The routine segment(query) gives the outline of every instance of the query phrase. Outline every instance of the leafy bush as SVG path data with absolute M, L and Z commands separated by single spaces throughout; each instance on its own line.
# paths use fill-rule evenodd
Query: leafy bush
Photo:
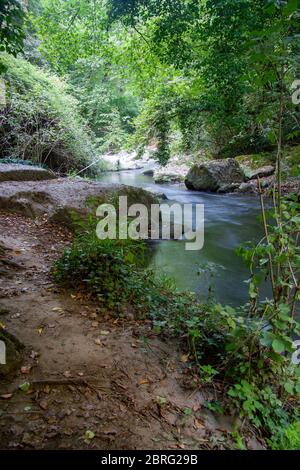
M 23 43 L 25 35 L 23 29 L 23 25 L 25 14 L 25 12 L 20 1 L 16 0 L 1 0 L 0 9 L 0 51 L 6 51 L 14 55 L 22 51 Z M 0 63 L 0 71 L 4 70 L 3 69 Z
M 87 128 L 78 111 L 78 103 L 68 92 L 66 84 L 59 78 L 29 63 L 23 59 L 13 57 L 3 53 L 0 57 L 0 62 L 5 68 L 4 78 L 7 85 L 7 103 L 5 108 L 1 109 L 0 118 L 1 125 L 0 136 L 0 157 L 8 157 L 22 159 L 29 159 L 37 163 L 43 163 L 55 170 L 66 171 L 73 168 L 80 169 L 89 164 L 96 154 L 92 133 Z
M 97 139 L 97 143 L 102 152 L 115 151 L 123 148 L 126 144 L 128 137 L 134 130 L 132 119 L 138 114 L 137 99 L 126 88 L 126 82 L 118 76 L 114 67 L 105 63 L 102 59 L 93 57 L 88 60 L 79 60 L 69 76 L 69 82 L 71 83 L 73 93 L 77 98 L 80 105 L 81 113 L 89 124 Z
M 96 234 L 97 220 L 91 215 L 81 220 L 74 220 L 77 232 L 74 242 L 70 247 L 66 249 L 62 256 L 53 266 L 53 275 L 56 282 L 68 288 L 83 290 L 101 302 L 102 306 L 110 309 L 114 308 L 117 312 L 128 303 L 135 308 L 139 315 L 148 316 L 154 318 L 154 326 L 159 331 L 168 324 L 169 333 L 176 334 L 184 312 L 188 318 L 190 310 L 198 308 L 190 301 L 195 298 L 193 294 L 176 295 L 176 289 L 172 280 L 164 276 L 157 276 L 147 266 L 151 254 L 145 242 L 141 240 L 99 240 Z M 174 319 L 174 325 L 167 321 L 172 318 Z M 87 204 L 91 207 L 94 201 L 90 200 Z
M 144 245 L 136 243 L 129 243 L 117 240 L 106 240 L 100 241 L 92 234 L 85 234 L 77 238 L 71 247 L 66 250 L 62 258 L 55 264 L 54 271 L 54 277 L 56 281 L 68 287 L 85 290 L 97 298 L 101 304 L 110 308 L 121 306 L 126 302 L 132 301 L 135 296 L 135 292 L 138 288 L 138 265 L 144 250 Z
M 297 303 L 300 299 L 298 278 L 300 249 L 298 242 L 300 221 L 300 206 L 295 195 L 280 199 L 279 208 L 267 215 L 264 208 L 262 212 L 265 236 L 257 246 L 239 249 L 240 253 L 248 264 L 251 272 L 249 283 L 250 302 L 237 308 L 211 303 L 204 305 L 199 303 L 192 293 L 178 293 L 171 281 L 165 278 L 159 279 L 146 269 L 142 263 L 145 245 L 137 241 L 107 240 L 101 241 L 97 239 L 93 220 L 56 264 L 54 274 L 57 281 L 69 287 L 83 288 L 99 299 L 105 306 L 118 312 L 128 303 L 145 316 L 152 318 L 154 331 L 169 334 L 180 339 L 185 350 L 189 350 L 189 358 L 194 362 L 189 366 L 197 372 L 200 382 L 206 386 L 222 385 L 221 389 L 224 409 L 235 410 L 264 436 L 268 438 L 270 445 L 297 445 L 297 428 L 290 427 L 295 420 L 299 419 L 300 368 L 292 363 L 291 357 L 294 351 L 293 338 L 300 336 L 300 323 L 296 313 Z M 272 297 L 263 301 L 258 300 L 261 279 L 270 279 L 272 287 Z
M 270 443 L 270 447 L 274 450 L 300 450 L 300 422 L 295 421 L 287 427 L 283 429 L 278 432 Z

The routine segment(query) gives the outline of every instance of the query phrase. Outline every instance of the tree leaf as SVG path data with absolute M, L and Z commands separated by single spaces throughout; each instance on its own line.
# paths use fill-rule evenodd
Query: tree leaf
M 93 431 L 89 430 L 88 429 L 85 433 L 85 438 L 89 440 L 90 440 L 94 439 L 95 435 Z
M 24 382 L 23 384 L 19 385 L 19 389 L 24 392 L 28 392 L 30 388 L 30 383 L 28 382 Z
M 277 339 L 275 339 L 272 343 L 272 347 L 275 352 L 279 354 L 283 353 L 285 350 L 285 344 L 281 341 Z

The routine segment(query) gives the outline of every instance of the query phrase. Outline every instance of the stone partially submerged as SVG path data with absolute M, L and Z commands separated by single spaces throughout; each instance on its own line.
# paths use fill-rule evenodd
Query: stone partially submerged
M 189 167 L 183 159 L 182 163 L 178 157 L 173 157 L 166 166 L 160 167 L 154 171 L 154 182 L 157 184 L 179 183 L 183 183 L 186 175 L 189 169 Z
M 243 183 L 245 178 L 244 173 L 238 162 L 234 159 L 225 159 L 221 160 L 214 160 L 195 165 L 191 168 L 186 177 L 185 182 L 186 187 L 191 190 L 216 192 L 225 185 L 239 184 Z

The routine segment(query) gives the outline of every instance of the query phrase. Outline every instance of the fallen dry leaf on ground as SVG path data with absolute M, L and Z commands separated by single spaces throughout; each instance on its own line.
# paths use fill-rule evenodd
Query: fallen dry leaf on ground
M 32 350 L 29 357 L 32 359 L 34 359 L 38 357 L 39 355 L 39 353 L 35 351 Z
M 47 400 L 41 400 L 39 403 L 40 408 L 44 410 L 47 410 L 48 408 L 48 404 Z
M 185 355 L 182 355 L 181 357 L 181 361 L 185 363 L 188 362 L 189 358 L 189 354 Z
M 148 384 L 149 383 L 149 379 L 145 378 L 141 379 L 140 379 L 138 383 L 139 385 Z
M 105 330 L 101 330 L 100 333 L 101 335 L 106 336 L 110 334 L 110 331 Z

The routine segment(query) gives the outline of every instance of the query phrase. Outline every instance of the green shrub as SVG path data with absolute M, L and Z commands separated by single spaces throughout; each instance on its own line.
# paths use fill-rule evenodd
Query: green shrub
M 274 450 L 300 450 L 300 421 L 295 421 L 285 428 L 279 431 L 270 442 L 270 447 Z
M 96 154 L 92 133 L 88 130 L 78 111 L 78 102 L 68 92 L 67 85 L 60 79 L 20 58 L 15 58 L 3 53 L 0 57 L 0 62 L 5 71 L 3 77 L 6 83 L 6 106 L 0 112 L 1 127 L 0 134 L 0 157 L 32 160 L 36 163 L 44 163 L 51 168 L 65 172 L 73 168 L 80 169 L 86 166 L 92 161 Z
M 134 276 L 135 249 L 123 243 L 109 240 L 100 241 L 95 237 L 88 236 L 79 237 L 73 244 L 72 247 L 66 250 L 61 260 L 56 263 L 54 270 L 54 277 L 56 281 L 62 284 L 75 289 L 83 289 L 95 296 L 109 307 L 114 307 L 121 304 L 125 301 L 129 300 L 132 289 L 129 278 Z
M 168 325 L 168 332 L 174 335 L 178 334 L 178 329 L 182 326 L 181 322 L 184 315 L 188 317 L 191 309 L 196 310 L 196 306 L 190 301 L 195 298 L 193 294 L 183 294 L 179 296 L 172 280 L 164 276 L 157 276 L 147 267 L 151 253 L 145 242 L 141 240 L 109 240 L 99 240 L 96 234 L 96 219 L 91 215 L 83 220 L 74 220 L 77 231 L 74 242 L 64 252 L 61 258 L 55 262 L 52 272 L 56 282 L 65 287 L 84 291 L 100 301 L 102 306 L 112 309 L 121 310 L 128 303 L 135 307 L 139 314 L 153 318 L 155 328 L 158 332 Z M 94 201 L 90 200 L 87 204 L 91 207 Z M 171 324 L 170 318 L 174 320 L 174 324 Z
M 272 300 L 258 301 L 258 287 L 260 278 L 257 273 L 253 274 L 249 283 L 250 302 L 238 308 L 216 304 L 211 300 L 209 304 L 200 304 L 193 293 L 179 293 L 170 279 L 158 277 L 144 267 L 145 246 L 143 242 L 116 240 L 97 240 L 94 221 L 91 222 L 82 234 L 78 236 L 54 267 L 54 276 L 59 283 L 76 289 L 81 288 L 89 292 L 110 309 L 114 309 L 116 313 L 129 303 L 140 313 L 151 318 L 155 332 L 171 335 L 180 339 L 183 349 L 189 352 L 190 367 L 203 386 L 216 386 L 222 394 L 222 407 L 232 413 L 232 407 L 261 434 L 275 444 L 280 439 L 284 442 L 296 440 L 297 432 L 288 426 L 300 417 L 298 410 L 300 391 L 300 369 L 290 361 L 293 351 L 293 338 L 300 334 L 300 324 L 294 314 L 295 301 L 299 300 L 299 294 L 287 277 L 295 276 L 299 267 L 298 258 L 299 247 L 294 238 L 299 226 L 299 204 L 292 200 L 285 200 L 281 206 L 285 223 L 283 227 L 269 226 L 269 244 L 261 243 L 257 248 L 241 250 L 245 260 L 260 268 L 262 277 L 268 276 L 267 254 L 272 253 L 272 264 L 281 263 L 282 278 L 275 280 L 276 295 Z M 279 256 L 272 246 L 275 242 L 288 247 Z M 290 429 L 289 433 L 278 436 L 286 429 Z M 285 290 L 279 289 L 284 279 Z
M 137 100 L 127 88 L 126 83 L 121 77 L 117 75 L 114 66 L 107 64 L 103 58 L 92 57 L 88 59 L 78 60 L 75 66 L 69 74 L 69 82 L 72 87 L 72 92 L 77 98 L 80 105 L 81 114 L 85 118 L 96 137 L 98 145 L 102 152 L 118 151 L 126 146 L 129 135 L 133 133 L 134 129 L 132 121 L 138 112 L 138 104 Z

